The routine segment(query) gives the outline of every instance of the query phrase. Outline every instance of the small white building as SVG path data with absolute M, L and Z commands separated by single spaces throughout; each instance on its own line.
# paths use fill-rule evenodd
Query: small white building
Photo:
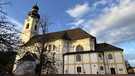
M 84 51 L 86 50 L 77 51 L 79 50 L 77 46 L 76 49 L 76 51 L 74 52 L 68 52 L 64 54 L 64 74 L 127 74 L 127 70 L 126 69 L 124 60 L 122 52 L 123 50 L 121 49 L 106 43 L 99 43 L 101 44 L 96 44 L 96 50 L 92 50 Z M 84 48 L 80 46 L 78 46 L 81 48 Z

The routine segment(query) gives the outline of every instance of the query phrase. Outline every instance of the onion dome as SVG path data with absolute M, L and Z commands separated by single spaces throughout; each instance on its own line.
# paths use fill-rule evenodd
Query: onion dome
M 32 7 L 32 11 L 28 13 L 28 17 L 29 16 L 40 19 L 40 14 L 39 16 L 38 11 L 39 9 L 37 5 L 35 5 Z
M 36 9 L 39 10 L 39 7 L 36 5 L 35 4 L 32 8 L 32 9 Z

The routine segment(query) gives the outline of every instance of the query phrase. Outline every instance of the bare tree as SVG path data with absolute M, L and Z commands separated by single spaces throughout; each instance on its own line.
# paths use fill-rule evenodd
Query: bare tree
M 11 2 L 7 2 L 3 3 L 0 3 L 0 16 L 1 14 L 0 19 L 0 51 L 15 51 L 17 47 L 18 41 L 19 38 L 17 34 L 18 34 L 18 31 L 14 28 L 13 28 L 15 25 L 7 21 L 5 20 L 7 20 L 6 15 L 7 17 L 7 13 L 4 11 L 3 10 L 3 6 L 6 5 L 11 5 Z
M 12 7 L 12 3 L 10 1 L 6 2 L 2 2 L 2 0 L 0 0 L 0 51 L 4 54 L 1 54 L 0 58 L 2 58 L 0 61 L 1 61 L 0 66 L 3 65 L 3 66 L 6 65 L 6 67 L 4 68 L 12 68 L 9 70 L 12 70 L 14 60 L 15 56 L 15 52 L 13 52 L 17 50 L 17 46 L 19 38 L 18 32 L 20 32 L 14 28 L 15 26 L 15 25 L 8 21 L 6 20 L 8 20 L 7 15 L 7 14 L 4 10 L 3 12 L 3 7 L 6 5 L 11 5 Z M 8 71 L 7 69 L 1 69 L 5 72 L 4 73 L 8 72 Z M 4 55 L 8 55 L 9 53 L 9 56 L 8 57 Z M 9 63 L 11 66 L 8 66 Z
M 43 14 L 40 20 L 40 24 L 41 30 L 43 34 L 42 40 L 41 43 L 40 58 L 39 56 L 40 60 L 39 58 L 40 61 L 39 66 L 39 71 L 38 75 L 40 76 L 41 75 L 42 67 L 44 67 L 47 71 L 47 75 L 50 68 L 48 67 L 51 66 L 50 58 L 49 60 L 48 57 L 44 52 L 48 51 L 47 50 L 47 45 L 45 48 L 45 44 L 47 44 L 49 40 L 46 36 L 45 34 L 49 33 L 48 32 L 48 26 L 52 24 L 50 21 L 49 23 L 48 16 L 45 16 Z

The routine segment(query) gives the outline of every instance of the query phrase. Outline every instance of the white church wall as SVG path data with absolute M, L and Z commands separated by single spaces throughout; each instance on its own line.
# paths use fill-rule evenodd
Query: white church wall
M 64 65 L 64 74 L 68 74 L 68 69 L 67 65 Z
M 85 63 L 89 63 L 89 58 L 90 60 L 89 55 L 90 54 L 83 54 L 83 62 Z
M 106 74 L 110 74 L 109 73 L 108 65 L 105 66 Z
M 84 64 L 84 70 L 85 74 L 91 74 L 90 71 L 90 65 L 88 64 Z
M 88 51 L 88 46 L 91 47 L 87 44 L 85 44 L 89 42 L 89 38 L 84 38 L 86 39 L 82 39 L 71 41 L 72 42 L 72 46 L 75 53 L 76 51 L 76 46 L 77 46 L 79 45 L 83 47 L 83 51 Z
M 74 58 L 75 60 L 74 55 L 70 55 L 69 58 L 69 64 L 73 64 L 74 62 Z
M 96 53 L 92 53 L 91 52 L 90 57 L 91 62 L 97 62 L 97 54 Z
M 114 55 L 116 63 L 121 63 L 122 62 L 122 58 L 121 53 L 114 53 Z
M 68 62 L 68 56 L 65 56 L 64 59 L 64 63 L 67 64 Z
M 69 74 L 74 74 L 74 65 L 69 65 Z
M 119 74 L 125 74 L 125 70 L 123 64 L 117 64 L 118 75 Z
M 90 48 L 90 42 L 86 42 L 88 43 L 85 43 L 86 49 L 86 51 L 92 50 Z
M 93 64 L 91 65 L 92 69 L 92 74 L 97 74 L 98 72 L 98 64 Z

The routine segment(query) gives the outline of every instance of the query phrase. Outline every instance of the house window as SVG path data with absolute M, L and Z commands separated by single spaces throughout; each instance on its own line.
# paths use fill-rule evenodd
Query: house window
M 38 31 L 37 30 L 37 26 L 36 24 L 34 30 Z
M 102 66 L 100 66 L 100 70 L 104 70 L 104 67 Z
M 98 54 L 99 58 L 101 58 L 101 54 Z
M 77 73 L 81 73 L 81 67 L 77 67 Z
M 98 54 L 99 59 L 102 60 L 102 55 L 100 54 Z
M 82 55 L 78 54 L 76 56 L 76 62 L 80 62 L 81 60 L 81 56 Z
M 123 68 L 119 68 L 119 71 L 123 71 Z
M 29 27 L 29 22 L 26 26 L 26 29 L 30 28 Z
M 79 45 L 76 47 L 76 52 L 82 52 L 83 51 L 83 47 Z
M 108 54 L 108 59 L 113 59 L 112 54 Z

